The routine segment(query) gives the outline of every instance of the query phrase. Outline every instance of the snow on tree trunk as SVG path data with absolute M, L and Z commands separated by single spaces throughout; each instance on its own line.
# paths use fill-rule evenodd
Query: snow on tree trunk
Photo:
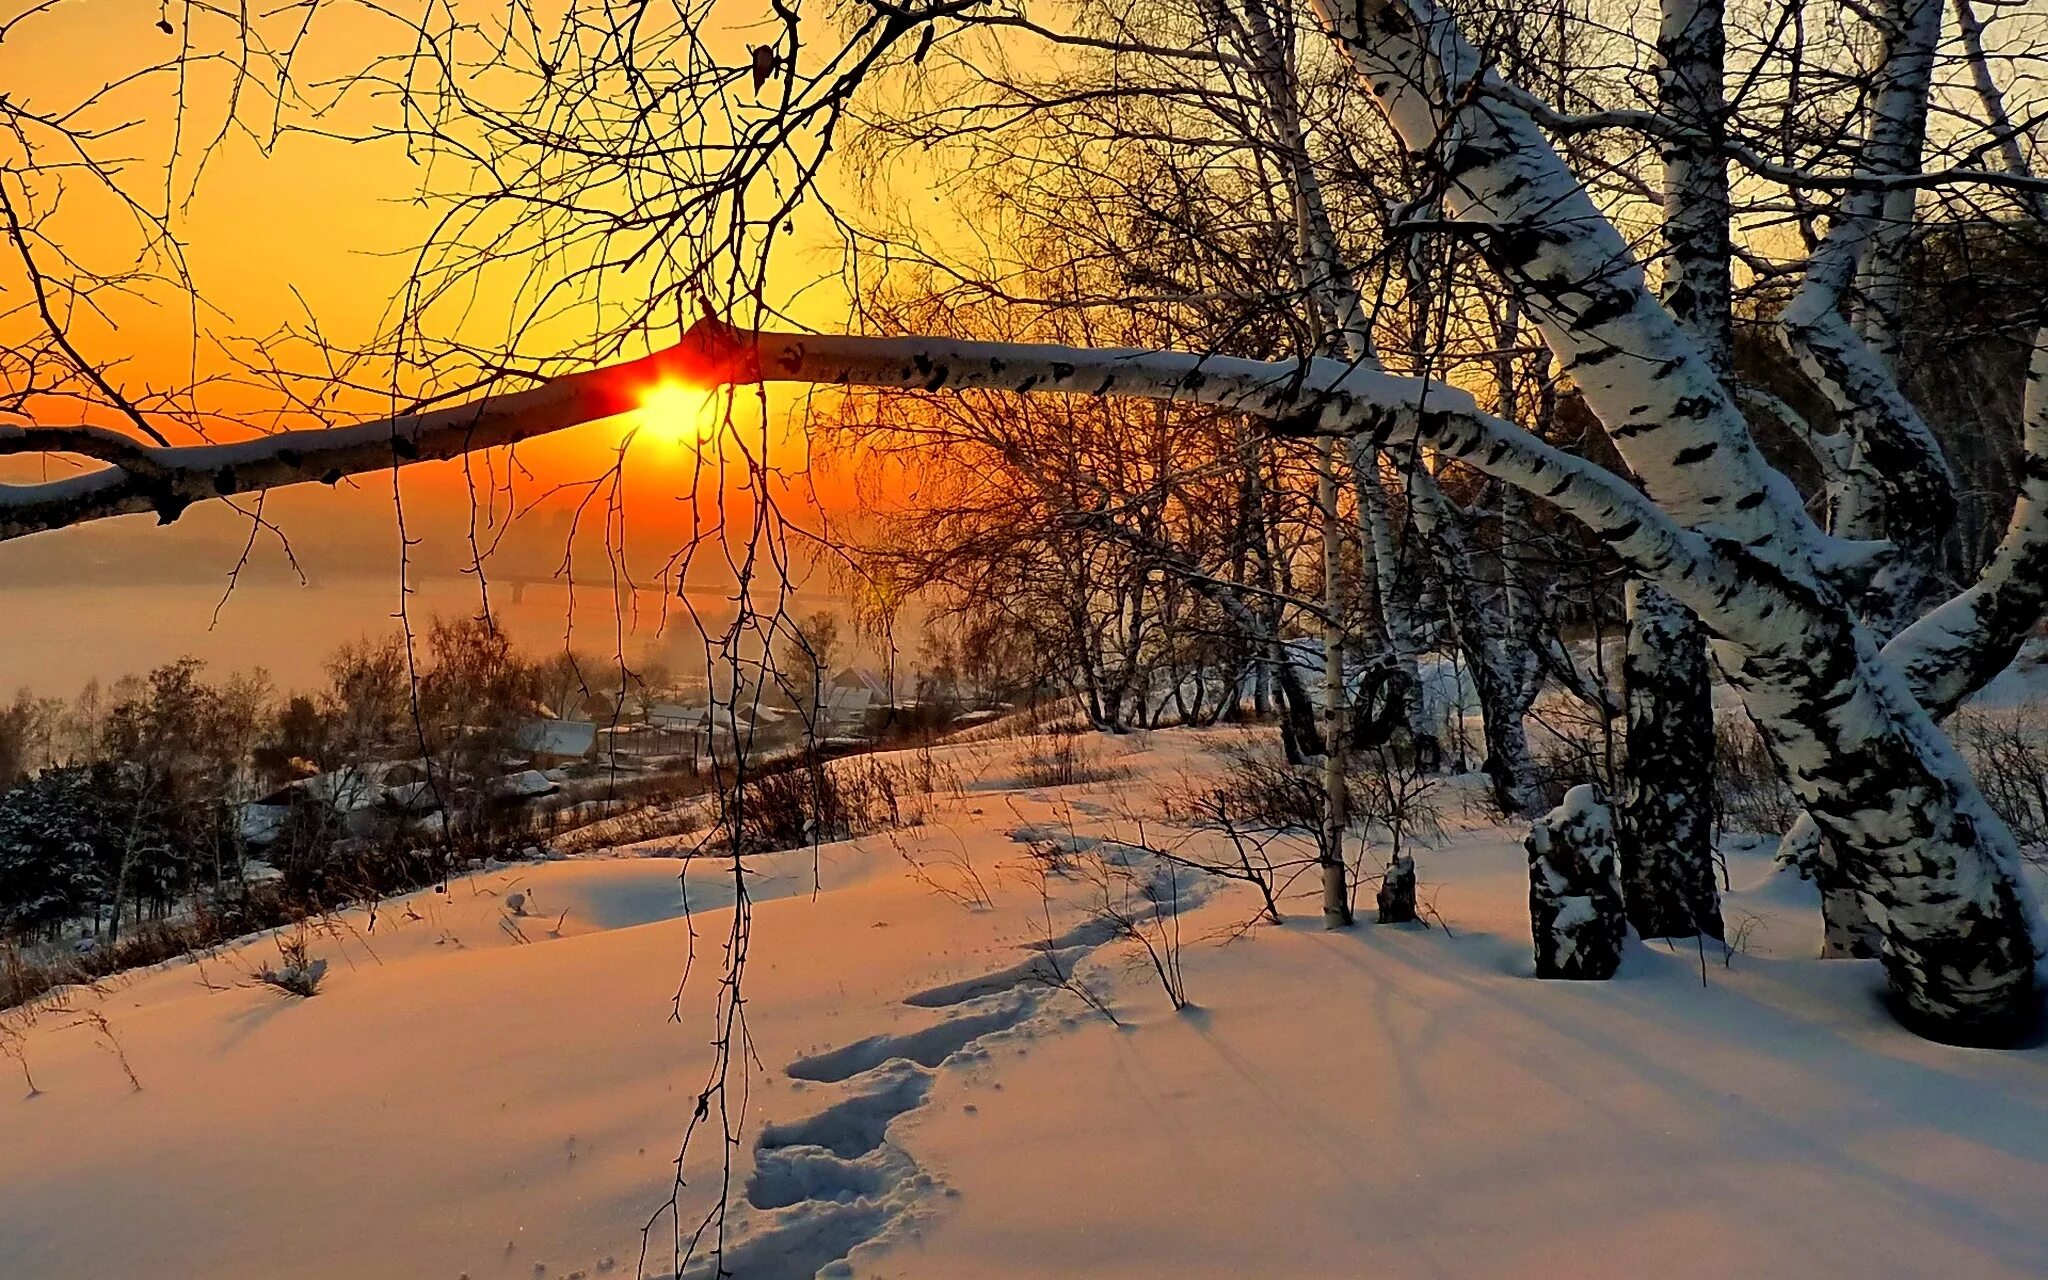
M 1626 723 L 1626 784 L 1618 815 L 1628 919 L 1643 938 L 1723 937 L 1711 842 L 1714 729 L 1710 689 L 1700 677 L 1706 669 L 1705 644 L 1698 622 L 1659 587 L 1632 579 L 1627 586 L 1628 631 L 1623 670 Z
M 2020 876 L 2018 848 L 1938 729 L 1883 662 L 1843 596 L 1845 571 L 1864 559 L 1814 526 L 1791 483 L 1764 463 L 1730 395 L 1704 355 L 1653 298 L 1627 244 L 1519 103 L 1527 99 L 1486 67 L 1449 15 L 1430 0 L 1317 0 L 1318 12 L 1405 143 L 1437 164 L 1447 214 L 1466 225 L 1497 271 L 1517 288 L 1553 351 L 1659 507 L 1712 551 L 1684 566 L 1632 543 L 1645 530 L 1624 522 L 1594 527 L 1625 559 L 1703 617 L 1715 637 L 1714 654 L 1798 795 L 1826 833 L 1884 937 L 1886 975 L 1915 1025 L 1945 1038 L 1999 1038 L 2038 1016 L 2036 909 Z
M 1937 720 L 1944 719 L 2012 661 L 2048 598 L 2048 328 L 2036 333 L 2023 414 L 2021 488 L 2003 540 L 1973 586 L 1922 617 L 1884 647 L 1881 657 L 1902 677 L 1913 697 Z M 1824 930 L 1823 957 L 1862 958 L 1878 955 L 1881 936 L 1862 905 L 1852 880 L 1843 872 L 1811 816 L 1802 814 L 1781 841 L 1778 860 L 1797 865 L 1820 889 Z
M 1707 648 L 1701 623 L 1663 589 L 1634 578 L 1626 588 L 1624 787 L 1617 816 L 1628 916 L 1642 938 L 1723 936 L 1712 846 L 1714 724 Z M 1660 107 L 1708 141 L 1668 141 L 1663 148 L 1664 239 L 1669 259 L 1665 304 L 1725 380 L 1732 360 L 1730 204 L 1726 162 L 1712 143 L 1722 126 L 1725 43 L 1721 0 L 1664 0 L 1658 40 Z
M 1812 818 L 1802 813 L 1781 841 L 1776 860 L 1798 867 L 1817 886 L 1823 924 L 1822 959 L 1871 958 L 1879 956 L 1883 938 L 1864 908 L 1854 883 L 1843 872 Z
M 1956 509 L 1954 476 L 1929 425 L 1900 389 L 1891 364 L 1896 352 L 1894 329 L 1905 280 L 1904 260 L 1913 221 L 1914 191 L 1904 188 L 1889 192 L 1863 190 L 1847 195 L 1809 265 L 1800 289 L 1778 318 L 1784 342 L 1841 415 L 1852 453 L 1849 499 L 1835 513 L 1833 532 L 1848 539 L 1887 539 L 1895 549 L 1874 576 L 1862 605 L 1870 624 L 1888 638 L 1916 619 L 1933 592 L 1939 546 L 1951 527 Z M 1862 167 L 1877 174 L 1904 174 L 1918 167 L 1927 120 L 1934 53 L 1940 37 L 1942 0 L 1887 0 L 1879 20 L 1885 47 L 1861 155 Z M 1848 299 L 1852 291 L 1864 301 L 1860 328 L 1848 322 Z
M 1582 784 L 1571 789 L 1558 807 L 1536 821 L 1525 841 L 1530 867 L 1530 902 L 1537 977 L 1549 979 L 1606 980 L 1616 972 L 1627 930 L 1612 817 L 1595 786 Z
M 1418 919 L 1416 896 L 1417 881 L 1415 864 L 1412 857 L 1402 854 L 1390 861 L 1386 868 L 1377 892 L 1377 922 L 1381 924 L 1410 923 Z

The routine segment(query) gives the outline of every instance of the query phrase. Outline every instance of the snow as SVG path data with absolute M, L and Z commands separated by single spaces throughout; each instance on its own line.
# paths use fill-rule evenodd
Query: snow
M 498 777 L 490 782 L 489 789 L 492 795 L 505 798 L 532 798 L 551 794 L 559 789 L 559 784 L 544 771 L 528 769 Z
M 1081 910 L 1086 884 L 1052 878 L 1048 906 L 1027 870 L 1032 837 L 1143 861 L 1125 845 L 1163 788 L 1207 767 L 1236 732 L 1173 730 L 1119 740 L 1118 779 L 1049 790 L 1014 786 L 1020 741 L 935 749 L 962 784 L 932 799 L 929 825 L 817 850 L 801 850 L 760 860 L 746 994 L 757 1068 L 735 1172 L 728 1264 L 742 1277 L 1304 1276 L 2032 1276 L 2048 1272 L 2048 1050 L 1964 1051 L 1911 1038 L 1882 1011 L 1874 963 L 1814 960 L 1820 933 L 1811 886 L 1772 869 L 1766 841 L 1731 846 L 1727 922 L 1744 947 L 1725 968 L 1718 952 L 1631 942 L 1612 983 L 1534 981 L 1522 831 L 1472 818 L 1449 796 L 1442 844 L 1416 850 L 1422 893 L 1450 926 L 1321 930 L 1310 886 L 1288 903 L 1290 923 L 1219 941 L 1254 910 L 1250 892 L 1220 880 L 1183 893 L 1187 1013 L 1174 1014 L 1152 971 Z M 669 1195 L 673 1155 L 709 1063 L 712 999 L 733 890 L 716 864 L 690 870 L 688 920 L 673 858 L 623 856 L 506 867 L 348 916 L 309 948 L 329 965 L 317 996 L 287 997 L 248 978 L 278 952 L 268 937 L 199 964 L 174 963 L 71 1003 L 104 1016 L 111 1040 L 75 1014 L 46 1015 L 17 1042 L 40 1093 L 0 1063 L 0 1272 L 14 1280 L 120 1275 L 505 1278 L 635 1276 L 641 1227 Z M 971 864 L 995 905 L 971 910 L 911 876 L 898 845 L 940 880 Z M 715 1138 L 700 1138 L 682 1197 L 686 1221 L 703 1212 L 718 1183 Z M 1054 967 L 1093 986 L 1121 1027 L 1045 981 Z M 673 1021 L 670 1002 L 694 944 L 696 972 Z M 671 1270 L 663 1243 L 646 1274 Z
M 2026 641 L 2012 664 L 1993 678 L 1964 705 L 1970 708 L 1984 710 L 2009 710 L 2031 705 L 2048 703 L 2048 641 L 2037 638 Z

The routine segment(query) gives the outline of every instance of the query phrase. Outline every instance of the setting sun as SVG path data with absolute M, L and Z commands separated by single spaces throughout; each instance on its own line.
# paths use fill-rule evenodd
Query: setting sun
M 723 406 L 716 390 L 697 387 L 680 381 L 666 380 L 642 393 L 636 426 L 657 441 L 676 446 L 694 446 L 714 436 L 723 416 Z

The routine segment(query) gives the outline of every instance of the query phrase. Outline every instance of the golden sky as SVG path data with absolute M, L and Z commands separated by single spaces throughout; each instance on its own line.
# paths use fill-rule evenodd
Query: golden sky
M 240 88 L 226 61 L 242 57 L 232 22 L 197 7 L 151 0 L 64 0 L 39 11 L 36 0 L 0 0 L 0 83 L 12 105 L 48 115 L 66 115 L 110 84 L 116 87 L 68 119 L 88 129 L 110 130 L 92 149 L 119 160 L 114 177 L 130 199 L 168 218 L 203 306 L 197 310 L 168 282 L 70 314 L 71 339 L 132 398 L 200 382 L 193 401 L 218 435 L 264 426 L 305 426 L 312 415 L 280 407 L 275 388 L 204 382 L 247 360 L 249 339 L 314 328 L 338 347 L 366 344 L 383 331 L 441 210 L 419 193 L 472 179 L 453 167 L 419 165 L 399 142 L 339 139 L 400 118 L 395 94 L 357 91 L 337 97 L 329 85 L 405 45 L 406 31 L 374 7 L 345 0 L 321 2 L 297 45 L 291 77 L 306 98 L 271 115 L 260 58 Z M 620 481 L 636 535 L 653 548 L 686 537 L 739 489 L 729 478 L 763 453 L 784 477 L 777 497 L 799 512 L 818 499 L 833 508 L 847 491 L 837 478 L 809 476 L 803 434 L 788 423 L 791 394 L 762 405 L 751 392 L 729 400 L 675 386 L 651 388 L 648 411 L 524 444 L 516 456 L 410 468 L 402 482 L 411 517 L 430 530 L 464 531 L 474 491 L 513 475 L 512 488 L 485 501 L 492 517 L 534 504 L 557 519 L 589 501 L 631 439 Z M 43 230 L 84 268 L 113 273 L 133 266 L 140 246 L 135 217 L 86 181 L 39 176 L 23 181 L 16 172 L 10 192 L 56 211 Z M 844 324 L 846 296 L 829 283 L 838 245 L 821 221 L 800 215 L 770 284 L 808 324 Z M 364 477 L 349 495 L 302 490 L 273 498 L 266 515 L 286 514 L 294 531 L 374 534 L 393 520 L 389 478 Z M 504 341 L 511 287 L 487 277 L 462 309 L 435 312 L 432 340 L 489 348 Z M 704 35 L 722 61 L 745 58 L 747 5 L 720 5 L 734 26 Z M 559 347 L 545 327 L 521 338 L 526 355 L 573 351 L 579 312 L 558 318 Z M 377 368 L 355 370 L 364 390 L 334 399 L 341 413 L 376 411 Z M 23 280 L 12 257 L 0 269 L 3 306 L 19 305 Z M 304 13 L 280 8 L 260 31 L 275 46 Z M 502 21 L 505 6 L 478 1 L 456 7 L 465 17 Z M 300 372 L 317 369 L 304 343 L 277 348 Z M 0 165 L 19 166 L 21 146 L 0 139 Z M 176 548 L 179 539 L 152 532 L 150 545 Z M 225 516 L 209 513 L 198 522 L 218 530 Z M 89 419 L 118 426 L 119 418 L 99 411 Z M 272 118 L 294 127 L 273 134 Z

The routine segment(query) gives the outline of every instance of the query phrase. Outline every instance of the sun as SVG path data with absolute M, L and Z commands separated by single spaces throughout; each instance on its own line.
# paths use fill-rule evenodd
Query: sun
M 665 380 L 650 387 L 641 394 L 636 429 L 662 443 L 679 447 L 695 447 L 715 436 L 724 416 L 718 392 L 674 380 Z

